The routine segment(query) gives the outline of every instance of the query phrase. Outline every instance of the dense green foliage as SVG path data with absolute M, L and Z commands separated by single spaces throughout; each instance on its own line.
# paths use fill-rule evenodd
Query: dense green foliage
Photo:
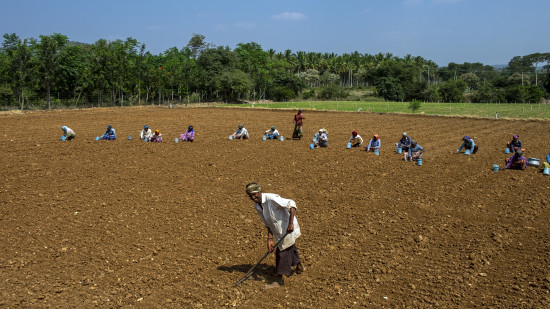
M 0 103 L 3 107 L 44 108 L 67 106 L 98 106 L 187 103 L 196 102 L 235 102 L 265 100 L 286 101 L 295 99 L 318 100 L 365 100 L 355 90 L 390 101 L 453 102 L 539 102 L 550 92 L 550 52 L 514 57 L 505 68 L 499 69 L 479 63 L 450 64 L 440 68 L 432 61 L 408 55 L 402 58 L 387 54 L 343 54 L 265 50 L 257 43 L 242 43 L 233 48 L 206 43 L 204 36 L 195 34 L 183 48 L 173 47 L 156 56 L 146 51 L 145 45 L 132 38 L 113 41 L 101 39 L 92 44 L 74 43 L 60 33 L 21 40 L 16 34 L 4 34 L 0 50 Z

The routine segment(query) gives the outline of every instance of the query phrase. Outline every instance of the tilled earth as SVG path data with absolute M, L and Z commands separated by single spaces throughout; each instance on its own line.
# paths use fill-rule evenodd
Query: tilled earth
M 490 170 L 495 163 L 503 167 L 505 143 L 518 133 L 528 156 L 543 160 L 550 149 L 550 126 L 548 122 L 457 118 L 383 114 L 305 111 L 304 138 L 300 141 L 261 141 L 261 133 L 274 124 L 286 138 L 291 135 L 294 111 L 215 108 L 174 108 L 137 107 L 0 114 L 3 131 L 0 135 L 1 162 L 0 221 L 0 307 L 110 307 L 131 306 L 189 308 L 242 307 L 246 308 L 409 307 L 525 307 L 546 308 L 550 307 L 550 177 L 542 174 L 540 168 L 530 167 L 524 171 Z M 250 182 L 260 182 L 265 190 L 296 201 L 302 234 L 297 243 L 307 271 L 288 277 L 281 288 L 265 289 L 273 281 L 274 254 L 263 261 L 250 279 L 235 288 L 235 283 L 265 252 L 266 232 L 243 188 Z M 426 149 L 422 166 L 402 161 L 393 146 L 404 130 Z M 380 156 L 345 147 L 352 130 L 358 130 L 365 140 L 378 132 L 383 146 Z M 144 123 L 163 132 L 164 143 L 143 143 L 137 138 Z M 470 135 L 481 147 L 476 155 L 453 154 L 463 135 Z M 321 126 L 329 131 L 329 148 L 310 150 L 311 137 Z M 228 137 L 242 121 L 251 134 L 251 140 L 229 141 Z M 197 135 L 194 143 L 173 143 L 189 124 L 194 126 Z M 94 141 L 109 122 L 117 131 L 118 141 Z M 78 138 L 69 142 L 60 142 L 62 124 L 75 130 Z

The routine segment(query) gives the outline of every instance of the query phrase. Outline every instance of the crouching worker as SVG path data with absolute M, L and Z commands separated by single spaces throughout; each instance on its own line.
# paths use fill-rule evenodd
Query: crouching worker
M 150 142 L 162 142 L 162 135 L 159 130 L 155 130 L 155 132 L 153 134 L 149 139 Z
M 357 131 L 353 131 L 352 134 L 353 135 L 349 138 L 348 143 L 351 143 L 351 147 L 359 147 L 362 145 L 363 141 L 362 137 L 360 135 L 359 136 Z
M 115 140 L 116 138 L 115 130 L 109 123 L 106 130 L 101 137 L 101 139 L 106 140 Z
M 464 147 L 465 150 L 469 150 L 472 154 L 474 154 L 477 152 L 479 146 L 475 145 L 473 138 L 472 140 L 469 136 L 464 136 L 462 139 L 463 143 L 461 145 L 457 150 L 455 153 L 459 153 Z
M 376 149 L 380 150 L 381 146 L 381 142 L 378 134 L 374 134 L 372 139 L 370 140 L 368 145 L 366 146 L 365 147 L 366 151 L 373 151 L 373 153 Z
M 247 139 L 249 138 L 249 134 L 247 130 L 244 128 L 244 124 L 239 124 L 237 129 L 234 134 L 233 132 L 232 138 L 237 139 Z
M 141 140 L 145 140 L 149 141 L 149 140 L 152 136 L 153 135 L 151 130 L 148 125 L 145 125 L 143 129 L 140 133 L 140 136 Z
M 418 159 L 422 159 L 423 154 L 424 150 L 415 140 L 413 140 L 409 148 L 408 152 L 404 154 L 405 158 L 405 161 L 413 161 Z
M 189 126 L 187 130 L 182 134 L 180 134 L 180 140 L 182 141 L 186 141 L 193 142 L 194 140 L 195 134 L 195 130 L 194 132 L 193 126 Z
M 265 135 L 267 139 L 278 139 L 279 135 L 278 129 L 277 131 L 275 127 L 276 126 L 271 126 L 270 130 L 267 130 L 265 133 Z
M 64 135 L 66 140 L 71 140 L 75 138 L 76 136 L 75 132 L 71 129 L 66 126 L 62 126 L 61 128 L 63 132 L 63 137 Z
M 313 140 L 315 147 L 315 148 L 324 147 L 328 147 L 328 133 L 326 129 L 320 129 L 318 133 L 316 133 L 313 139 Z
M 263 193 L 260 185 L 256 183 L 250 183 L 246 185 L 246 192 L 249 197 L 254 203 L 255 208 L 262 221 L 267 229 L 267 247 L 270 252 L 275 249 L 275 255 L 277 280 L 267 287 L 278 287 L 284 284 L 283 276 L 287 276 L 291 274 L 291 267 L 296 265 L 295 272 L 297 274 L 303 273 L 304 269 L 295 243 L 297 238 L 301 235 L 300 229 L 296 215 L 296 204 L 293 200 L 283 198 L 276 194 L 268 193 Z M 285 236 L 277 248 L 273 248 L 275 243 Z
M 410 137 L 408 136 L 406 132 L 404 132 L 402 133 L 402 137 L 399 141 L 396 146 L 397 146 L 396 150 L 400 148 L 402 149 L 403 155 L 403 160 L 407 161 L 407 158 L 412 141 Z
M 523 153 L 521 150 L 517 150 L 511 157 L 507 158 L 505 158 L 505 162 L 506 164 L 504 168 L 505 169 L 519 169 L 524 170 L 527 166 L 527 161 L 525 157 L 524 158 Z
M 513 139 L 509 142 L 507 144 L 507 148 L 509 148 L 511 154 L 519 150 L 525 151 L 526 150 L 522 148 L 522 143 L 520 139 L 519 140 L 519 135 L 513 135 Z

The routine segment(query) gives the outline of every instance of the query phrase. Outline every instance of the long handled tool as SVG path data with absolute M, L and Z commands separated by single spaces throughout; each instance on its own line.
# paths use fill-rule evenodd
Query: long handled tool
M 262 262 L 272 251 L 270 251 L 268 250 L 265 254 L 256 264 L 252 266 L 248 272 L 247 271 L 246 275 L 236 282 L 236 286 L 243 282 L 249 277 L 252 275 L 254 268 Z M 287 232 L 279 239 L 273 247 L 274 250 L 284 239 L 289 233 Z

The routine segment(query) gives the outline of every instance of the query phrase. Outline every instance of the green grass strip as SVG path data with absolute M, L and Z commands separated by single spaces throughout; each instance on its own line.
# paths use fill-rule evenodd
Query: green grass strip
M 416 114 L 442 115 L 455 116 L 466 116 L 488 118 L 495 118 L 496 114 L 500 118 L 541 119 L 550 119 L 550 104 L 533 104 L 511 103 L 422 103 Z M 229 104 L 217 105 L 220 106 L 229 106 L 255 108 L 284 108 L 295 109 L 300 108 L 314 110 L 347 111 L 355 111 L 359 110 L 380 113 L 401 113 L 412 114 L 411 110 L 408 108 L 409 102 L 375 102 L 353 101 L 305 101 L 303 102 L 284 102 L 262 103 Z

